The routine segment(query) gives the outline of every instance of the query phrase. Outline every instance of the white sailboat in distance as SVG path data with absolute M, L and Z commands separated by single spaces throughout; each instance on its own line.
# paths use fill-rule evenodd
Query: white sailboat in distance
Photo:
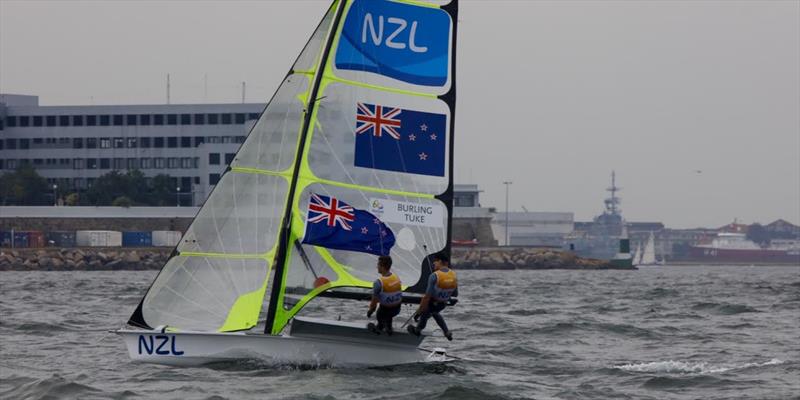
M 653 232 L 651 231 L 647 242 L 642 253 L 641 258 L 639 265 L 648 266 L 658 265 L 655 253 L 655 241 Z
M 420 362 L 443 351 L 423 351 L 418 348 L 423 338 L 396 330 L 394 336 L 377 335 L 365 329 L 366 321 L 342 322 L 297 316 L 306 304 L 320 295 L 345 300 L 369 300 L 377 255 L 388 254 L 395 260 L 392 270 L 405 283 L 403 302 L 418 303 L 431 271 L 429 255 L 439 252 L 450 253 L 453 179 L 453 134 L 455 111 L 455 72 L 457 1 L 383 0 L 334 0 L 230 165 L 128 321 L 128 327 L 115 332 L 123 338 L 132 360 L 171 365 L 198 365 L 211 362 L 254 358 L 282 364 L 366 366 Z

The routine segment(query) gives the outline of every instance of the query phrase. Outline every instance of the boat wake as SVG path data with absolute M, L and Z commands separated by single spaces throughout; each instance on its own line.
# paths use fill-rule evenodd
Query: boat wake
M 641 363 L 636 363 L 614 366 L 613 368 L 626 371 L 633 372 L 662 373 L 683 374 L 699 374 L 703 375 L 724 373 L 730 371 L 784 364 L 784 361 L 777 359 L 773 359 L 760 363 L 748 363 L 737 365 L 714 364 L 703 362 L 689 362 L 668 360 L 664 361 Z

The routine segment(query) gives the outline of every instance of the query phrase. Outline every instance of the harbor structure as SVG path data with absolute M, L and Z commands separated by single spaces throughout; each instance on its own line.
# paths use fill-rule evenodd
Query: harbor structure
M 7 94 L 0 94 L 0 174 L 11 172 L 23 165 L 31 165 L 51 185 L 56 185 L 60 193 L 85 191 L 99 177 L 111 171 L 139 170 L 148 178 L 162 173 L 171 176 L 176 192 L 176 203 L 186 206 L 202 204 L 215 185 L 264 108 L 263 103 L 114 105 L 40 106 L 38 96 Z

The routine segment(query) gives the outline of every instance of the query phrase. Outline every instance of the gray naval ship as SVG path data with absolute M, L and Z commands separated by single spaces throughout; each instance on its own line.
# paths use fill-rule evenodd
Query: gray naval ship
M 611 195 L 604 200 L 605 208 L 603 213 L 595 217 L 592 222 L 584 223 L 576 223 L 574 231 L 566 237 L 564 247 L 581 257 L 608 260 L 620 259 L 621 254 L 629 254 L 630 250 L 627 235 L 626 223 L 622 215 L 620 204 L 621 199 L 616 194 L 622 189 L 616 186 L 615 171 L 611 173 L 611 186 L 606 189 Z

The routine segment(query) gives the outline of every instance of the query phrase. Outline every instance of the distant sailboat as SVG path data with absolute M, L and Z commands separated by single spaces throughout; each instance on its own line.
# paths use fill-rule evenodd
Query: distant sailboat
M 641 264 L 642 254 L 642 248 L 641 243 L 638 243 L 635 252 L 633 256 L 633 265 L 639 265 Z
M 639 265 L 658 265 L 658 263 L 655 254 L 655 241 L 653 232 L 650 232 L 648 240 L 641 255 Z
M 423 338 L 398 331 L 391 336 L 369 333 L 364 322 L 345 322 L 297 316 L 304 306 L 318 296 L 359 300 L 370 299 L 377 254 L 390 254 L 395 262 L 391 270 L 410 286 L 404 287 L 403 303 L 419 303 L 431 270 L 429 255 L 438 252 L 450 253 L 453 188 L 453 145 L 457 1 L 334 0 L 320 23 L 249 134 L 230 165 L 128 321 L 129 328 L 116 331 L 124 340 L 132 360 L 171 365 L 197 365 L 217 361 L 257 358 L 281 364 L 330 365 L 387 365 L 418 362 L 443 354 L 441 349 L 425 352 L 417 348 Z

